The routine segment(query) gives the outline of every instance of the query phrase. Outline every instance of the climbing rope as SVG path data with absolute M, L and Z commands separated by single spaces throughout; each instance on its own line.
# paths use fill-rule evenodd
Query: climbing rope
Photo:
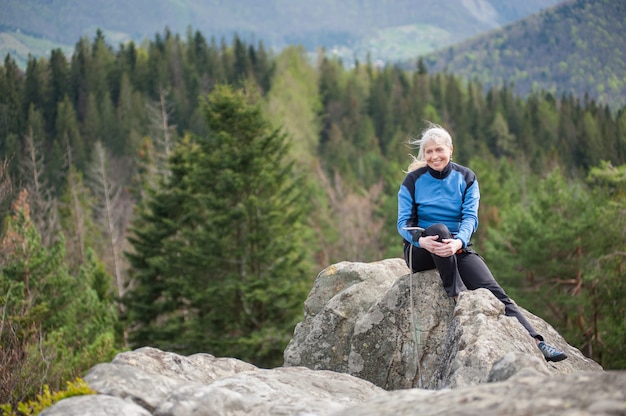
M 415 357 L 418 376 L 418 388 L 424 388 L 423 383 L 420 361 L 418 338 L 417 334 L 418 330 L 415 319 L 414 305 L 413 290 L 413 274 L 412 261 L 413 244 L 411 241 L 409 252 L 409 266 L 410 270 L 409 285 L 410 307 L 411 323 L 412 327 L 413 343 L 415 350 Z

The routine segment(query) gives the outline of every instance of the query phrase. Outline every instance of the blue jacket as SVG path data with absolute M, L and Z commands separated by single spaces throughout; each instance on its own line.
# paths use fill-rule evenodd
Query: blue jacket
M 478 227 L 478 212 L 480 196 L 478 182 L 473 171 L 466 167 L 450 162 L 441 173 L 426 166 L 408 173 L 399 189 L 398 196 L 398 213 L 397 228 L 400 235 L 408 242 L 413 241 L 411 232 L 402 228 L 409 226 L 417 226 L 425 228 L 437 223 L 444 223 L 455 238 L 461 239 L 465 248 L 469 242 L 471 237 Z M 413 242 L 416 246 L 420 244 Z

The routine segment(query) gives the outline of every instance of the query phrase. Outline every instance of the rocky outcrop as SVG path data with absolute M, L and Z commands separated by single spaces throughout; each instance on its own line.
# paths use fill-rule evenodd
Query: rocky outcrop
M 561 363 L 547 363 L 517 320 L 504 316 L 504 308 L 487 290 L 464 292 L 457 305 L 445 296 L 438 276 L 434 271 L 409 275 L 401 258 L 372 263 L 339 263 L 320 273 L 305 304 L 305 315 L 285 353 L 285 367 L 262 369 L 233 358 L 217 358 L 209 354 L 197 354 L 186 357 L 152 348 L 143 348 L 120 354 L 110 363 L 97 364 L 83 377 L 98 394 L 65 399 L 40 414 L 46 416 L 94 416 L 271 415 L 431 415 L 440 414 L 493 415 L 551 415 L 555 414 L 608 415 L 626 414 L 626 372 L 606 372 L 596 363 L 586 358 L 540 318 L 524 311 L 529 320 L 550 342 L 567 351 L 569 358 Z
M 313 370 L 303 367 L 260 369 L 232 358 L 216 358 L 207 354 L 198 354 L 187 357 L 150 348 L 143 348 L 121 354 L 110 363 L 100 364 L 91 369 L 85 379 L 99 394 L 66 398 L 39 414 L 43 416 L 263 416 L 283 415 L 304 416 L 377 416 L 457 414 L 468 415 L 563 415 L 626 415 L 626 371 L 616 372 L 599 371 L 552 375 L 520 371 L 505 381 L 441 390 L 409 389 L 387 391 L 369 382 L 350 375 L 324 370 Z
M 385 391 L 369 382 L 345 374 L 328 371 L 316 371 L 301 367 L 262 369 L 233 358 L 216 358 L 208 354 L 197 354 L 187 357 L 151 348 L 142 348 L 137 350 L 120 354 L 111 362 L 97 365 L 88 372 L 84 379 L 98 394 L 65 399 L 41 413 L 42 416 L 140 416 L 147 415 L 162 416 L 269 415 L 322 415 L 342 410 L 363 403 Z
M 522 370 L 544 375 L 573 373 L 579 371 L 603 371 L 599 365 L 583 356 L 580 351 L 570 345 L 546 322 L 519 307 L 530 322 L 550 343 L 566 351 L 569 357 L 566 361 L 554 364 L 547 363 L 523 326 L 515 318 L 504 316 L 504 305 L 485 289 L 462 293 L 457 304 L 445 294 L 438 273 L 434 270 L 410 275 L 403 259 L 388 259 L 374 263 L 339 263 L 328 268 L 319 274 L 305 303 L 303 320 L 295 329 L 293 338 L 285 351 L 285 366 L 302 366 L 348 373 L 371 382 L 387 390 L 421 387 L 431 389 L 453 388 L 503 380 Z
M 330 414 L 334 416 L 432 416 L 449 415 L 478 416 L 534 416 L 575 415 L 579 416 L 626 415 L 626 391 L 623 386 L 626 379 L 626 372 L 621 372 L 581 372 L 548 376 L 536 375 L 517 376 L 504 382 L 482 384 L 478 386 L 471 386 L 450 390 L 435 391 L 416 389 L 394 391 L 375 397 L 363 404 Z

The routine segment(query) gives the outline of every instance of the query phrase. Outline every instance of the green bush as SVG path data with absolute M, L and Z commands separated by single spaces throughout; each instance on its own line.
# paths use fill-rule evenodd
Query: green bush
M 83 395 L 96 394 L 96 392 L 90 388 L 86 382 L 80 378 L 76 378 L 74 382 L 67 381 L 67 389 L 53 393 L 51 393 L 48 385 L 44 385 L 43 394 L 37 396 L 36 400 L 32 400 L 18 403 L 17 408 L 17 412 L 13 410 L 12 406 L 9 404 L 0 405 L 0 408 L 3 412 L 3 416 L 27 416 L 36 415 L 46 408 L 66 398 Z

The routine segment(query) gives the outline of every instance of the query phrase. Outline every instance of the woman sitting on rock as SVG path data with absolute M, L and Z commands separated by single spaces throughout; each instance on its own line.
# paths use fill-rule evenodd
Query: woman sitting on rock
M 505 315 L 516 317 L 534 339 L 547 361 L 560 361 L 567 358 L 565 353 L 546 343 L 541 335 L 536 332 L 514 303 L 496 281 L 483 259 L 471 249 L 470 237 L 478 227 L 479 188 L 475 173 L 468 168 L 451 161 L 453 146 L 450 134 L 440 126 L 431 123 L 419 139 L 411 140 L 409 144 L 419 146 L 419 152 L 409 167 L 409 171 L 400 187 L 398 195 L 398 213 L 397 228 L 404 241 L 404 258 L 412 273 L 436 268 L 440 274 L 446 293 L 456 301 L 461 292 L 481 288 L 489 289 L 505 306 Z

